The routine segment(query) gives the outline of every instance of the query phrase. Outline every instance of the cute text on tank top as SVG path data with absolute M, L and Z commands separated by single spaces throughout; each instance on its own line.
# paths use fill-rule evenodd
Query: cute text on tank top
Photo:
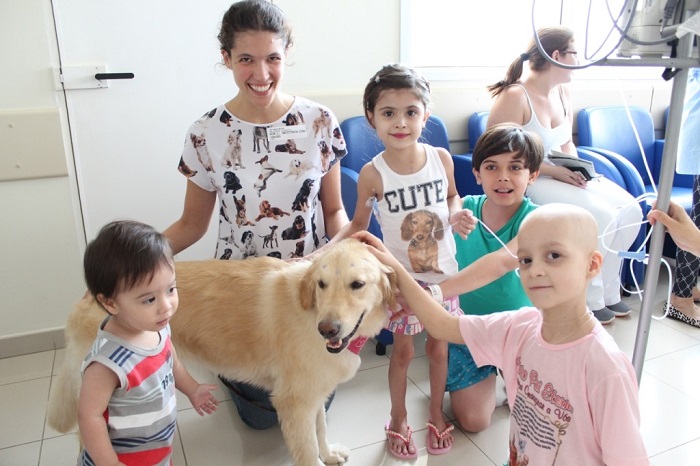
M 408 175 L 399 175 L 389 167 L 381 153 L 371 161 L 381 176 L 383 189 L 383 197 L 377 200 L 378 220 L 382 231 L 384 244 L 409 272 L 414 279 L 429 283 L 438 283 L 457 272 L 456 251 L 454 239 L 449 221 L 449 207 L 447 201 L 448 182 L 446 173 L 436 148 L 423 143 L 427 155 L 425 165 L 418 172 Z

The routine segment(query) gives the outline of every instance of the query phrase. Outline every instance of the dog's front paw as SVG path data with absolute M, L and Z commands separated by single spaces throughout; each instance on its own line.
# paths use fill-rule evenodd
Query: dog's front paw
M 338 444 L 329 445 L 329 451 L 328 455 L 321 455 L 321 460 L 327 465 L 340 465 L 345 464 L 348 460 L 350 452 L 349 448 Z

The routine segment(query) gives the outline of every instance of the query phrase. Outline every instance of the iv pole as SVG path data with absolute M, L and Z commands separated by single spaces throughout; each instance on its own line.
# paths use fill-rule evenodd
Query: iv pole
M 696 59 L 691 59 L 692 45 L 694 34 L 689 33 L 681 37 L 677 48 L 679 59 L 649 58 L 643 58 L 630 60 L 622 59 L 607 59 L 597 63 L 601 65 L 620 66 L 663 66 L 667 68 L 678 68 L 677 72 L 673 78 L 672 92 L 659 180 L 656 207 L 664 211 L 668 210 L 676 163 L 680 129 L 687 84 L 688 68 L 695 67 L 700 67 L 700 62 Z M 665 228 L 661 223 L 657 223 L 652 233 L 650 241 L 648 263 L 644 283 L 644 297 L 641 304 L 639 320 L 632 361 L 636 374 L 638 384 L 640 383 L 649 334 L 652 315 L 652 305 L 656 290 L 661 262 L 662 250 L 665 237 Z
M 641 67 L 658 66 L 674 70 L 671 99 L 658 185 L 656 208 L 664 211 L 668 210 L 676 163 L 680 130 L 689 68 L 700 67 L 700 59 L 691 58 L 694 34 L 689 32 L 678 39 L 677 52 L 678 58 L 646 57 L 631 59 L 614 59 L 606 58 L 592 64 L 603 66 L 637 66 Z M 656 223 L 651 236 L 644 286 L 644 295 L 641 306 L 639 320 L 632 361 L 638 384 L 640 383 L 652 316 L 652 305 L 657 285 L 666 230 L 662 223 Z M 700 0 L 679 0 L 674 11 L 674 18 L 678 24 L 700 9 Z M 623 14 L 632 15 L 627 21 L 632 21 L 638 0 L 627 0 L 623 9 Z M 659 32 L 671 42 L 675 35 L 677 25 L 666 28 Z M 535 0 L 533 0 L 533 31 L 535 40 L 541 52 L 546 56 L 534 27 L 534 12 Z M 672 3 L 676 1 L 668 0 L 666 8 Z M 560 67 L 553 59 L 548 61 Z
M 656 205 L 658 209 L 664 211 L 668 210 L 676 163 L 679 137 L 688 73 L 688 68 L 684 67 L 677 72 L 673 79 L 672 91 L 659 181 Z M 665 228 L 662 224 L 657 223 L 651 236 L 649 251 L 649 260 L 644 282 L 645 295 L 642 300 L 632 362 L 637 378 L 638 384 L 640 383 L 647 346 L 652 315 L 652 305 L 656 290 L 661 262 L 662 250 L 665 237 Z M 678 53 L 680 57 L 691 57 L 693 34 L 686 34 L 679 40 Z

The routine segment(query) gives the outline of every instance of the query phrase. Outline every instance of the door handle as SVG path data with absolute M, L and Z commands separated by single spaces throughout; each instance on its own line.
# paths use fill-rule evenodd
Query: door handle
M 134 73 L 98 73 L 94 76 L 96 80 L 101 80 L 122 79 L 134 79 Z
M 111 79 L 134 79 L 134 73 L 111 73 L 107 72 L 106 65 L 83 65 L 81 66 L 65 66 L 54 68 L 54 72 L 55 88 L 61 91 L 66 90 L 89 89 L 104 89 L 109 88 Z

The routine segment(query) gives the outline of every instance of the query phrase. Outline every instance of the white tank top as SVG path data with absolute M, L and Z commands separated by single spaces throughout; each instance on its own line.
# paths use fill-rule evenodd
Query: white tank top
M 402 263 L 415 279 L 429 283 L 438 283 L 457 272 L 457 263 L 455 257 L 456 248 L 452 230 L 449 224 L 449 208 L 447 203 L 448 189 L 448 180 L 439 155 L 434 147 L 423 143 L 426 153 L 426 163 L 418 172 L 407 175 L 401 175 L 391 170 L 384 159 L 383 151 L 373 159 L 373 163 L 381 176 L 383 188 L 383 197 L 377 201 L 378 219 L 382 232 L 384 243 L 396 258 Z
M 543 143 L 545 157 L 543 162 L 552 165 L 548 158 L 553 148 L 559 149 L 562 145 L 570 140 L 572 130 L 567 120 L 554 128 L 546 128 L 540 123 L 537 117 L 528 93 L 524 86 L 516 83 L 516 85 L 522 88 L 525 93 L 531 112 L 531 117 L 529 121 L 522 126 L 526 130 L 539 135 Z M 562 98 L 562 104 L 566 115 L 567 111 Z

